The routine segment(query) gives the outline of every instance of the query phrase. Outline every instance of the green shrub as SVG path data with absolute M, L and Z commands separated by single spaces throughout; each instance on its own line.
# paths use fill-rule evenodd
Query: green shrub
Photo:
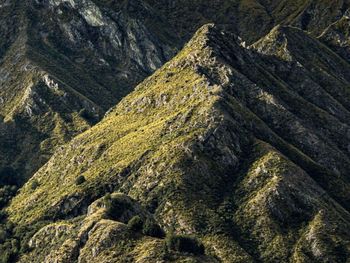
M 5 229 L 1 228 L 0 229 L 0 244 L 4 243 L 7 237 L 7 233 Z
M 180 235 L 168 234 L 166 240 L 166 244 L 168 249 L 171 250 L 182 252 L 190 253 L 198 255 L 201 255 L 205 253 L 205 249 L 203 244 L 196 238 L 190 236 Z
M 36 180 L 34 180 L 32 181 L 30 186 L 32 190 L 38 189 L 36 188 L 39 186 L 39 182 Z
M 129 221 L 128 224 L 127 223 L 129 229 L 136 232 L 141 231 L 143 228 L 143 223 L 144 225 L 143 221 L 140 216 L 136 216 L 132 217 Z
M 142 231 L 144 235 L 146 235 L 159 238 L 163 238 L 164 236 L 164 232 L 156 222 L 152 219 L 150 219 L 148 218 L 144 224 L 143 227 Z
M 75 183 L 76 185 L 80 185 L 84 183 L 86 180 L 84 176 L 82 175 L 80 175 L 80 176 L 76 178 Z
M 91 122 L 95 121 L 96 117 L 86 109 L 84 108 L 85 109 L 81 109 L 79 112 L 80 117 L 81 117 L 90 122 Z
M 0 245 L 0 263 L 2 263 L 15 262 L 18 254 L 18 243 L 16 240 L 12 239 L 5 242 L 4 244 Z
M 0 222 L 6 221 L 4 220 L 7 218 L 7 214 L 5 210 L 0 210 Z
M 107 214 L 111 219 L 116 220 L 120 220 L 121 217 L 125 211 L 131 208 L 131 206 L 129 202 L 124 198 L 121 196 L 113 196 L 109 195 L 105 197 L 105 202 L 107 213 Z
M 0 209 L 1 209 L 7 205 L 7 204 L 10 200 L 16 193 L 17 189 L 17 187 L 13 185 L 5 185 L 7 186 L 0 187 Z M 1 217 L 0 220 L 1 222 Z

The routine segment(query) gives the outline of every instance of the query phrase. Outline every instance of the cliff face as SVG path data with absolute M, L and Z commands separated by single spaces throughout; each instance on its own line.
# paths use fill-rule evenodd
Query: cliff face
M 32 250 L 22 255 L 21 262 L 38 262 L 56 260 L 60 262 L 89 262 L 97 259 L 102 262 L 122 262 L 126 257 L 133 262 L 152 262 L 172 258 L 179 261 L 186 257 L 202 262 L 289 262 L 343 262 L 349 255 L 349 186 L 349 95 L 350 67 L 333 52 L 314 38 L 299 29 L 290 27 L 276 27 L 268 35 L 249 47 L 243 47 L 237 37 L 213 25 L 208 25 L 201 28 L 177 56 L 140 85 L 109 112 L 101 122 L 60 149 L 51 158 L 20 191 L 7 210 L 11 221 L 23 227 L 39 222 L 45 226 L 30 238 L 29 245 Z M 171 251 L 159 252 L 165 241 L 161 239 L 132 233 L 125 225 L 131 214 L 143 217 L 154 217 L 165 232 L 173 230 L 178 233 L 195 235 L 205 244 L 206 256 L 191 256 Z M 105 194 L 114 192 L 125 198 L 131 198 L 134 205 L 142 210 L 124 208 L 118 212 L 130 215 L 113 218 L 108 212 Z M 48 250 L 46 238 L 60 236 L 60 241 L 51 242 Z M 126 248 L 120 252 L 120 234 Z M 77 178 L 83 176 L 85 181 L 77 185 Z M 88 227 L 89 235 L 83 235 Z

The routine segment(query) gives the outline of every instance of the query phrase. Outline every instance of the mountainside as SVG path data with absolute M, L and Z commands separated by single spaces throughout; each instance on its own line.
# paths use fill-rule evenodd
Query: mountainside
M 145 0 L 165 15 L 176 30 L 177 33 L 186 38 L 190 38 L 195 31 L 202 25 L 209 22 L 224 24 L 226 28 L 233 31 L 249 43 L 253 42 L 265 35 L 276 25 L 280 24 L 287 25 L 292 25 L 308 31 L 317 36 L 323 32 L 330 24 L 338 20 L 346 11 L 350 6 L 349 0 L 285 0 L 278 1 L 270 0 L 217 0 L 213 1 L 209 0 L 196 0 L 192 1 L 180 0 Z
M 288 1 L 254 0 L 185 1 L 181 0 L 0 0 L 0 262 L 106 262 L 349 262 L 350 253 L 350 74 L 349 1 L 311 0 Z
M 321 34 L 319 38 L 331 48 L 346 60 L 349 61 L 350 57 L 350 11 L 348 10 L 341 18 L 333 23 Z
M 0 181 L 4 184 L 15 183 L 20 185 L 48 160 L 56 147 L 65 143 L 98 121 L 106 111 L 132 90 L 134 86 L 171 58 L 201 25 L 210 22 L 225 24 L 226 29 L 239 35 L 244 42 L 251 43 L 266 34 L 277 24 L 291 24 L 311 32 L 318 37 L 331 23 L 343 24 L 341 17 L 347 18 L 346 11 L 349 6 L 349 1 L 240 1 L 225 0 L 217 1 L 174 1 L 130 0 L 126 1 L 78 0 L 70 0 L 14 1 L 2 0 L 0 10 L 1 14 L 0 27 L 2 40 L 0 50 L 0 105 L 0 132 L 0 174 L 2 178 L 13 178 Z M 343 32 L 345 36 L 333 36 L 341 24 L 333 32 L 330 38 L 324 33 L 325 41 L 338 51 L 347 54 L 348 50 L 340 51 L 347 48 L 347 33 Z
M 48 163 L 41 168 L 20 191 L 7 209 L 10 222 L 22 228 L 30 227 L 35 235 L 27 236 L 30 249 L 22 255 L 20 262 L 134 262 L 179 261 L 191 258 L 197 262 L 346 262 L 350 254 L 349 174 L 350 66 L 327 47 L 300 29 L 289 27 L 276 27 L 268 35 L 249 47 L 242 47 L 237 37 L 213 25 L 203 26 L 177 56 L 140 85 L 124 99 L 98 124 L 57 151 Z M 165 232 L 196 235 L 205 246 L 206 256 L 197 256 L 161 249 L 165 241 L 161 238 L 133 232 L 125 225 L 135 214 L 145 219 L 154 217 Z
M 137 6 L 138 16 L 127 3 L 115 11 L 108 9 L 104 11 L 91 1 L 75 1 L 5 1 L 3 10 L 8 13 L 1 24 L 5 29 L 1 32 L 12 36 L 2 51 L 0 88 L 0 128 L 1 132 L 0 147 L 0 173 L 2 178 L 17 177 L 9 183 L 29 178 L 49 158 L 57 145 L 62 145 L 98 121 L 108 109 L 129 92 L 133 86 L 159 67 L 174 54 L 176 47 L 167 33 L 165 27 L 155 30 L 148 26 L 150 17 L 154 20 L 158 19 L 149 7 L 144 5 Z M 12 13 L 16 14 L 16 18 L 12 21 Z

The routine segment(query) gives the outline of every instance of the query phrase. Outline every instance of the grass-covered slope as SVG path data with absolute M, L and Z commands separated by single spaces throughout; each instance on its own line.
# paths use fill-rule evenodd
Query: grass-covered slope
M 168 44 L 173 40 L 167 33 L 166 27 L 159 25 L 162 30 L 157 30 L 148 25 L 151 17 L 158 20 L 149 6 L 139 5 L 133 12 L 125 7 L 113 8 L 105 3 L 98 5 L 91 1 L 80 1 L 5 1 L 1 6 L 1 31 L 0 65 L 0 185 L 13 184 L 22 184 L 49 159 L 56 147 L 65 143 L 100 120 L 106 111 L 128 93 L 137 83 L 150 74 L 172 56 L 177 46 Z
M 190 259 L 195 262 L 344 262 L 350 256 L 349 172 L 349 86 L 350 66 L 320 42 L 299 29 L 287 27 L 278 27 L 265 37 L 248 48 L 241 46 L 237 38 L 213 25 L 203 26 L 178 55 L 141 84 L 108 113 L 101 122 L 56 151 L 53 156 L 18 193 L 8 208 L 8 221 L 14 224 L 12 239 L 20 239 L 22 249 L 21 262 L 41 262 L 45 259 L 66 262 L 155 262 L 159 260 L 185 262 Z M 134 231 L 132 227 L 138 219 L 130 219 L 138 215 L 143 222 L 156 220 L 168 237 L 164 240 L 161 231 Z M 205 245 L 205 255 L 196 240 L 176 237 L 173 233 L 195 235 Z M 190 242 L 192 250 L 187 255 L 182 242 Z
M 222 0 L 213 2 L 205 0 L 191 1 L 169 1 L 135 0 L 121 1 L 99 0 L 53 0 L 31 1 L 2 1 L 0 12 L 0 82 L 0 123 L 1 127 L 0 150 L 0 178 L 12 178 L 10 181 L 0 179 L 2 184 L 24 181 L 46 162 L 57 146 L 67 142 L 73 137 L 99 120 L 104 112 L 126 95 L 141 81 L 173 56 L 181 45 L 186 42 L 199 27 L 208 22 L 224 24 L 227 29 L 236 33 L 242 38 L 242 42 L 251 43 L 269 32 L 276 24 L 293 25 L 309 31 L 314 35 L 319 35 L 332 23 L 339 20 L 342 16 L 346 19 L 346 11 L 349 6 L 348 1 L 305 1 L 252 1 Z M 327 41 L 334 44 L 340 36 L 331 35 Z M 341 49 L 346 49 L 346 31 Z M 48 75 L 49 82 L 42 79 Z
M 3 75 L 0 94 L 3 103 L 0 112 L 2 117 L 1 122 L 2 134 L 0 151 L 4 153 L 0 156 L 1 183 L 6 185 L 7 171 L 12 170 L 15 176 L 10 183 L 20 183 L 25 179 L 31 176 L 50 156 L 57 145 L 64 144 L 72 137 L 85 130 L 102 117 L 104 109 L 96 102 L 92 101 L 74 89 L 63 80 L 56 78 L 55 74 L 47 71 L 39 64 L 30 59 L 28 53 L 30 48 L 25 44 L 26 38 L 22 33 L 8 52 L 1 64 Z M 90 87 L 95 87 L 96 83 Z

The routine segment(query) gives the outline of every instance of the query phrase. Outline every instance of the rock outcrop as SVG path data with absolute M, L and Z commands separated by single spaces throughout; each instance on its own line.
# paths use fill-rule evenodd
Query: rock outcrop
M 347 61 L 349 61 L 350 59 L 350 8 L 345 13 L 340 19 L 333 23 L 320 35 L 319 39 L 322 41 L 335 51 Z

